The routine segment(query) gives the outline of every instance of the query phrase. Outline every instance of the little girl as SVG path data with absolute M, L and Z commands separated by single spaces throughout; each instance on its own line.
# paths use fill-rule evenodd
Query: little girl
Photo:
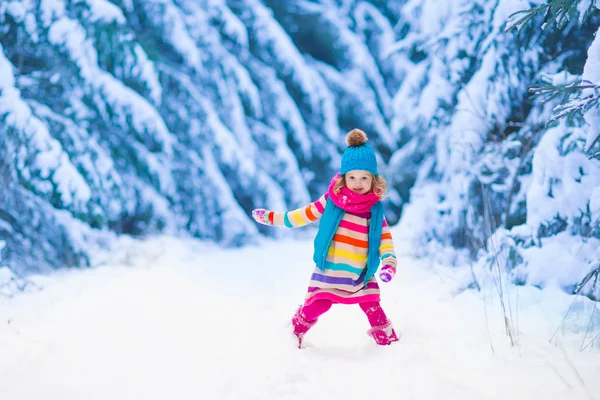
M 382 266 L 379 276 L 382 281 L 388 282 L 394 277 L 396 270 L 396 261 L 391 234 L 385 218 L 381 201 L 387 188 L 386 182 L 378 173 L 376 157 L 363 131 L 355 129 L 348 133 L 346 140 L 348 146 L 342 156 L 340 173 L 332 179 L 328 191 L 316 201 L 303 208 L 287 212 L 277 212 L 260 209 L 253 210 L 252 215 L 258 223 L 293 228 L 303 226 L 320 219 L 318 232 L 314 241 L 314 261 L 316 265 L 303 306 L 299 307 L 292 319 L 295 335 L 298 339 L 298 347 L 301 348 L 304 335 L 317 321 L 318 317 L 328 311 L 333 304 L 358 304 L 367 316 L 371 327 L 368 332 L 378 345 L 388 345 L 398 340 L 392 325 L 380 305 L 380 289 L 374 276 L 381 262 Z

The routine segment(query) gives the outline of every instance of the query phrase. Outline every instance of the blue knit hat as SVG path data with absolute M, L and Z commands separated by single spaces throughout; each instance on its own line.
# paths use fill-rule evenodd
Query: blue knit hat
M 346 137 L 346 142 L 349 147 L 344 151 L 342 157 L 340 174 L 343 175 L 352 170 L 364 170 L 372 173 L 376 176 L 378 176 L 377 160 L 374 152 L 370 145 L 367 142 L 368 139 L 366 134 L 360 129 L 353 129 Z

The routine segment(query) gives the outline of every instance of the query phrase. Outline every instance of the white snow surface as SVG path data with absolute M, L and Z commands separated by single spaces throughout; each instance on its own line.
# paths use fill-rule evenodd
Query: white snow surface
M 518 345 L 513 347 L 505 333 L 497 294 L 485 288 L 480 292 L 465 290 L 461 273 L 412 257 L 413 252 L 397 228 L 394 233 L 400 270 L 390 284 L 382 284 L 382 305 L 402 337 L 390 347 L 377 347 L 366 334 L 368 323 L 358 306 L 337 305 L 324 315 L 306 337 L 306 348 L 296 349 L 288 322 L 303 298 L 312 269 L 312 241 L 264 241 L 259 246 L 227 251 L 206 243 L 170 238 L 156 238 L 141 243 L 122 238 L 121 247 L 105 257 L 101 266 L 86 270 L 63 270 L 51 276 L 31 278 L 41 289 L 0 300 L 0 398 L 16 400 L 35 399 L 333 399 L 546 399 L 600 399 L 600 340 L 580 352 L 581 344 L 590 342 L 600 329 L 597 316 L 590 332 L 584 335 L 592 314 L 592 303 L 585 298 L 569 296 L 557 288 L 512 287 L 504 294 L 518 333 Z

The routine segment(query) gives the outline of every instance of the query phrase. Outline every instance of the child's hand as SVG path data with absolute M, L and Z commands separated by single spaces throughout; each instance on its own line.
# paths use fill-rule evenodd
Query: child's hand
M 392 267 L 388 265 L 384 265 L 380 270 L 379 275 L 380 279 L 384 282 L 390 282 L 393 278 L 395 274 L 395 268 Z
M 272 225 L 267 216 L 267 210 L 263 209 L 254 209 L 252 212 L 252 216 L 255 221 L 261 224 L 266 225 Z

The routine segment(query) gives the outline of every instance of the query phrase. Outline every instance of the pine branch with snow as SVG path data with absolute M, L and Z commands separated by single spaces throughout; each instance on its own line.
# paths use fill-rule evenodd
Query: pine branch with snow
M 563 118 L 572 118 L 576 117 L 583 118 L 583 114 L 591 109 L 600 107 L 600 85 L 587 81 L 577 80 L 579 81 L 563 84 L 554 85 L 548 82 L 541 84 L 531 86 L 529 91 L 534 98 L 540 97 L 545 101 L 551 100 L 559 96 L 563 99 L 560 104 L 554 108 L 552 116 L 548 122 L 549 124 Z M 592 147 L 598 139 L 597 137 L 594 142 L 588 144 L 588 148 Z M 587 95 L 582 98 L 581 93 L 586 89 Z
M 563 28 L 579 14 L 581 13 L 580 20 L 585 19 L 593 11 L 594 7 L 593 1 L 585 0 L 550 0 L 548 3 L 533 7 L 531 9 L 518 11 L 510 15 L 505 29 L 508 31 L 515 29 L 520 30 L 538 16 L 542 16 L 546 20 L 541 29 L 545 29 L 548 23 L 553 21 L 559 29 Z

